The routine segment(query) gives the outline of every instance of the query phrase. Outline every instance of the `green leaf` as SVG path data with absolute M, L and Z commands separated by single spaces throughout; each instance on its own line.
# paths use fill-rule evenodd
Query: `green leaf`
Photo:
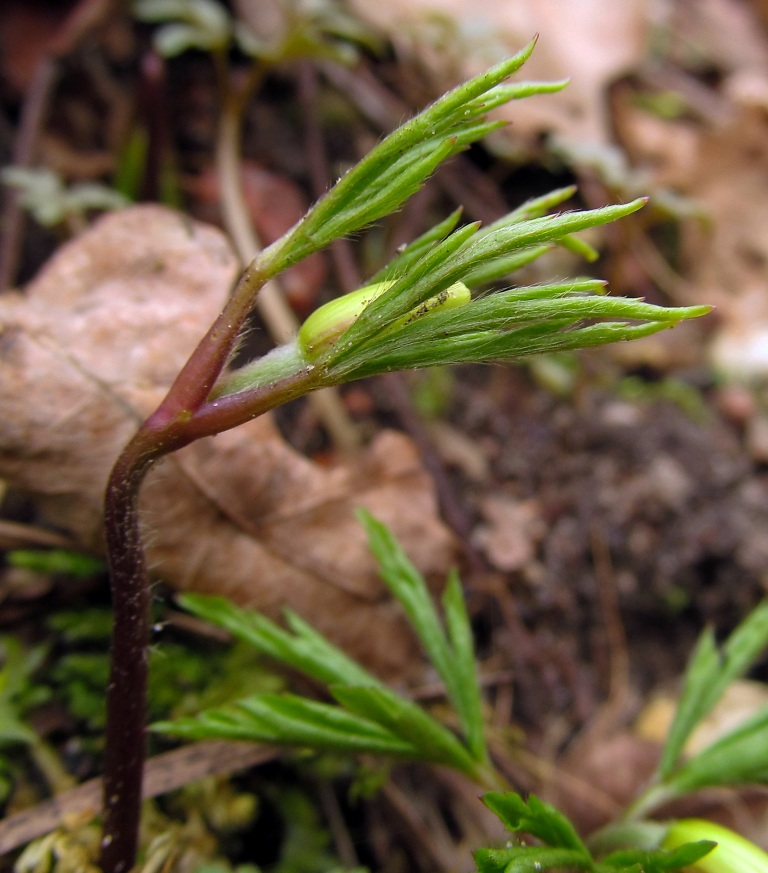
M 340 752 L 347 754 L 366 753 L 412 758 L 418 758 L 418 750 L 416 746 L 367 719 L 333 705 L 312 700 L 291 694 L 262 694 L 252 696 L 234 704 L 209 710 L 195 717 L 155 723 L 151 730 L 188 739 L 229 739 L 306 747 L 318 750 Z
M 194 614 L 228 630 L 236 637 L 245 641 L 261 653 L 291 667 L 324 684 L 381 685 L 380 681 L 292 612 L 286 612 L 286 619 L 292 632 L 287 631 L 257 612 L 242 609 L 224 597 L 193 594 L 184 594 L 179 597 L 180 604 Z
M 190 49 L 199 49 L 205 51 L 223 51 L 228 47 L 233 33 L 231 18 L 225 8 L 213 0 L 138 0 L 134 5 L 134 13 L 140 20 L 165 24 L 155 32 L 155 45 L 159 53 L 167 57 L 174 57 Z
M 715 842 L 703 840 L 696 842 L 686 843 L 672 850 L 662 850 L 648 851 L 632 849 L 618 851 L 601 860 L 595 869 L 600 873 L 611 873 L 621 871 L 637 871 L 637 873 L 670 873 L 688 868 L 710 853 L 716 845 Z
M 464 278 L 465 283 L 473 287 L 480 287 L 501 279 L 527 266 L 553 249 L 553 244 L 542 244 L 492 258 L 469 271 Z
M 455 574 L 451 575 L 443 597 L 443 604 L 448 632 L 444 629 L 424 579 L 407 557 L 390 530 L 365 511 L 359 510 L 358 516 L 365 527 L 369 538 L 370 547 L 377 559 L 382 578 L 389 589 L 402 605 L 428 656 L 445 684 L 447 693 L 458 714 L 470 754 L 478 761 L 486 761 L 486 752 L 481 697 L 476 671 L 476 664 L 472 633 L 460 584 Z
M 495 122 L 485 123 L 483 119 L 490 108 L 520 96 L 542 93 L 563 87 L 563 83 L 525 84 L 505 89 L 502 83 L 522 66 L 532 52 L 535 43 L 531 42 L 518 54 L 452 90 L 384 139 L 352 169 L 318 202 L 292 231 L 264 251 L 259 260 L 259 270 L 274 275 L 341 236 L 349 235 L 395 210 L 418 189 L 441 161 L 479 139 L 499 125 Z
M 26 711 L 47 696 L 47 691 L 34 684 L 33 676 L 48 655 L 48 647 L 43 645 L 32 648 L 25 648 L 17 638 L 8 636 L 0 638 L 0 657 L 3 663 L 0 669 L 0 746 L 19 744 L 31 744 L 38 740 L 37 733 L 23 720 Z
M 612 221 L 638 210 L 646 201 L 639 199 L 631 203 L 580 212 L 551 215 L 522 221 L 518 219 L 498 222 L 483 233 L 476 224 L 459 229 L 433 248 L 407 276 L 400 277 L 387 292 L 373 301 L 337 343 L 335 356 L 328 358 L 334 368 L 352 369 L 355 363 L 354 354 L 401 316 L 457 281 L 461 281 L 475 269 L 496 258 L 509 256 L 513 252 L 560 240 L 572 233 Z M 370 357 L 375 351 L 370 346 L 362 351 Z M 450 243 L 453 237 L 458 237 L 458 245 Z
M 364 510 L 359 510 L 357 514 L 367 533 L 370 547 L 377 560 L 381 576 L 389 589 L 403 607 L 409 620 L 419 637 L 430 659 L 445 682 L 449 675 L 452 664 L 452 655 L 443 629 L 423 577 L 407 557 L 390 530 Z
M 575 195 L 578 189 L 576 185 L 570 185 L 530 199 L 524 202 L 505 216 L 488 226 L 489 230 L 506 224 L 512 221 L 518 221 L 541 217 L 549 212 Z
M 667 738 L 658 770 L 658 776 L 662 781 L 669 778 L 681 757 L 685 744 L 694 729 L 712 709 L 730 684 L 745 672 L 768 643 L 768 601 L 761 604 L 736 628 L 722 647 L 722 651 L 718 651 L 712 631 L 708 630 L 702 634 L 687 667 L 682 694 Z
M 107 210 L 123 208 L 129 204 L 128 200 L 118 192 L 98 183 L 79 183 L 66 187 L 61 177 L 52 170 L 45 168 L 30 168 L 9 166 L 0 171 L 0 181 L 20 190 L 20 202 L 33 216 L 38 223 L 44 226 L 54 226 L 74 215 L 80 215 L 92 210 Z
M 408 271 L 412 265 L 416 264 L 433 245 L 440 242 L 454 231 L 461 215 L 462 209 L 458 208 L 445 219 L 434 226 L 407 245 L 384 267 L 376 273 L 367 281 L 368 285 L 386 281 L 390 281 Z
M 468 739 L 469 748 L 416 704 L 398 695 L 349 658 L 294 613 L 287 613 L 289 630 L 284 630 L 261 615 L 241 609 L 224 598 L 189 594 L 179 597 L 182 605 L 199 616 L 220 625 L 261 652 L 325 684 L 342 709 L 289 695 L 257 695 L 232 706 L 208 711 L 195 718 L 157 725 L 156 729 L 192 738 L 223 737 L 339 749 L 344 749 L 344 728 L 349 731 L 348 752 L 367 752 L 401 756 L 451 766 L 482 782 L 490 777 L 484 740 L 480 693 L 477 681 L 471 630 L 458 578 L 452 575 L 444 596 L 447 633 L 442 625 L 425 582 L 407 558 L 389 530 L 367 514 L 360 513 L 386 581 L 401 602 L 447 686 Z
M 38 739 L 36 734 L 30 727 L 14 714 L 8 711 L 0 712 L 0 748 L 4 746 L 18 744 L 32 744 Z
M 516 253 L 527 259 L 541 255 L 541 245 L 556 243 L 572 233 L 625 215 L 642 206 L 642 200 L 629 204 L 578 213 L 497 222 L 490 231 L 482 231 L 475 225 L 458 229 L 423 254 L 406 275 L 398 276 L 387 290 L 375 298 L 315 363 L 324 370 L 328 385 L 387 371 L 468 362 L 510 360 L 531 354 L 585 347 L 647 335 L 709 311 L 708 307 L 663 308 L 637 301 L 586 293 L 580 288 L 563 288 L 563 283 L 542 291 L 512 289 L 476 299 L 464 306 L 448 309 L 438 308 L 417 319 L 402 318 L 458 281 L 496 278 L 508 269 L 510 257 Z M 590 322 L 618 318 L 623 321 Z
M 35 572 L 66 575 L 87 578 L 105 570 L 105 562 L 100 558 L 74 551 L 59 549 L 50 550 L 17 550 L 9 551 L 6 555 L 6 560 L 10 566 L 25 568 Z
M 541 306 L 521 306 L 522 312 L 516 313 L 513 293 L 506 297 L 499 293 L 451 310 L 436 310 L 397 329 L 374 338 L 328 368 L 329 384 L 390 371 L 454 364 L 518 360 L 529 355 L 585 348 L 649 335 L 673 326 L 682 319 L 702 315 L 710 310 L 705 306 L 674 309 L 656 308 L 642 302 L 594 296 L 585 301 L 552 301 Z M 480 325 L 479 313 L 487 315 L 488 323 Z M 624 320 L 591 322 L 613 316 Z M 343 334 L 338 343 L 345 343 Z
M 526 803 L 517 793 L 489 793 L 483 797 L 483 801 L 513 833 L 530 835 L 542 841 L 546 847 L 537 847 L 524 844 L 502 849 L 480 849 L 474 856 L 480 873 L 510 873 L 520 871 L 575 869 L 592 871 L 592 873 L 670 873 L 690 866 L 709 853 L 715 845 L 711 840 L 686 841 L 676 833 L 666 847 L 649 849 L 629 848 L 616 851 L 596 862 L 568 819 L 551 805 L 543 803 L 531 795 Z M 666 840 L 671 830 L 660 826 Z
M 478 760 L 484 760 L 487 756 L 485 737 L 485 728 L 482 709 L 482 696 L 478 678 L 473 634 L 460 581 L 456 571 L 451 571 L 442 600 L 452 655 L 453 677 L 451 681 L 453 688 L 451 699 L 459 715 L 469 752 Z
M 527 802 L 516 792 L 489 792 L 483 796 L 483 803 L 491 809 L 508 829 L 514 833 L 526 833 L 536 837 L 549 846 L 570 849 L 580 853 L 585 858 L 589 859 L 589 852 L 579 837 L 570 821 L 552 805 L 542 802 L 534 795 L 530 795 Z
M 718 785 L 759 784 L 768 784 L 768 708 L 767 706 L 729 733 L 697 754 L 667 777 L 664 785 L 671 791 L 680 794 Z
M 699 819 L 684 819 L 671 822 L 662 845 L 667 849 L 676 849 L 681 848 L 691 850 L 692 841 L 699 841 L 693 845 L 709 845 L 710 849 L 696 864 L 696 870 L 702 873 L 768 873 L 768 854 L 753 843 L 728 828 L 710 821 Z
M 577 850 L 545 847 L 521 846 L 505 849 L 480 849 L 473 854 L 479 873 L 538 873 L 538 871 L 561 870 L 590 870 L 594 869 L 591 859 Z
M 417 749 L 416 759 L 452 767 L 474 778 L 478 776 L 478 764 L 454 735 L 428 715 L 422 708 L 384 686 L 374 687 L 331 686 L 329 690 L 337 701 L 352 712 L 386 728 L 392 734 Z

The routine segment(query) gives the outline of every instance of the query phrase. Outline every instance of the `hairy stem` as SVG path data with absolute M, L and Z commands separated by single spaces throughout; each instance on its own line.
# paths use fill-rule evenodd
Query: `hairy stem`
M 101 866 L 105 873 L 125 873 L 133 866 L 137 849 L 145 744 L 145 717 L 148 667 L 147 662 L 150 616 L 150 591 L 139 526 L 138 499 L 140 485 L 156 454 L 148 443 L 146 431 L 141 430 L 119 458 L 110 476 L 105 499 L 105 520 L 113 601 L 113 624 L 110 677 L 107 693 L 107 719 L 104 773 L 104 815 Z
M 105 873 L 126 873 L 134 864 L 137 850 L 144 760 L 146 748 L 145 730 L 150 624 L 150 588 L 142 541 L 138 507 L 139 489 L 154 461 L 200 438 L 230 429 L 317 387 L 320 376 L 309 367 L 261 388 L 197 404 L 197 408 L 191 408 L 179 398 L 194 399 L 191 386 L 180 376 L 161 406 L 144 424 L 120 456 L 110 475 L 105 498 L 105 520 L 114 612 L 110 678 L 107 695 L 107 718 L 104 775 L 104 834 L 102 844 L 101 865 Z M 216 343 L 228 343 L 230 331 L 208 334 L 181 373 L 199 369 L 207 384 L 213 377 L 202 372 L 201 361 L 208 361 L 210 374 L 222 357 Z M 178 414 L 170 419 L 170 411 L 176 409 Z
M 158 440 L 169 436 L 162 431 L 172 424 L 180 425 L 205 403 L 234 350 L 244 323 L 252 307 L 257 295 L 272 274 L 258 258 L 246 268 L 222 311 L 183 367 L 161 405 L 148 422 Z

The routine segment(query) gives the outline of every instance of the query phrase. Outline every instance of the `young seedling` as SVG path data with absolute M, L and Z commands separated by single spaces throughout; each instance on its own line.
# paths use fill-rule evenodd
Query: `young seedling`
M 85 215 L 89 212 L 120 209 L 129 205 L 128 200 L 117 191 L 97 183 L 78 183 L 67 187 L 59 175 L 52 170 L 43 168 L 34 169 L 10 166 L 0 172 L 0 182 L 20 190 L 20 202 L 33 216 L 38 223 L 46 227 L 52 227 L 63 224 L 73 233 L 82 229 L 85 223 Z
M 768 854 L 731 830 L 707 821 L 692 819 L 662 822 L 648 818 L 666 804 L 689 793 L 718 786 L 763 785 L 768 784 L 768 705 L 692 757 L 686 755 L 685 746 L 692 733 L 718 702 L 730 684 L 744 674 L 768 645 L 768 602 L 762 602 L 746 617 L 719 649 L 710 629 L 703 633 L 690 659 L 683 682 L 681 697 L 656 771 L 649 785 L 618 820 L 606 826 L 589 839 L 590 848 L 596 852 L 635 846 L 664 851 L 677 850 L 694 841 L 709 841 L 715 849 L 695 862 L 690 861 L 691 869 L 705 873 L 724 873 L 738 870 L 747 873 L 768 873 Z
M 709 311 L 706 306 L 665 309 L 638 301 L 603 296 L 601 283 L 583 280 L 503 290 L 466 299 L 464 286 L 473 293 L 558 244 L 580 247 L 571 234 L 623 217 L 642 207 L 644 201 L 584 211 L 544 214 L 570 196 L 569 189 L 533 201 L 484 229 L 475 224 L 457 228 L 456 214 L 417 239 L 366 285 L 387 284 L 358 314 L 360 297 L 348 298 L 323 314 L 294 340 L 236 371 L 229 365 L 261 287 L 280 272 L 308 255 L 390 214 L 421 187 L 439 164 L 501 126 L 485 118 L 489 111 L 510 100 L 559 90 L 565 83 L 504 84 L 533 51 L 533 42 L 515 56 L 453 90 L 383 140 L 310 209 L 303 219 L 249 263 L 223 310 L 186 363 L 160 406 L 143 424 L 115 463 L 105 494 L 105 521 L 113 595 L 114 621 L 104 776 L 105 803 L 102 866 L 106 873 L 124 873 L 132 866 L 136 852 L 145 743 L 144 729 L 149 625 L 149 587 L 139 525 L 138 492 L 146 473 L 158 459 L 202 437 L 225 431 L 310 391 L 387 371 L 452 363 L 515 360 L 534 353 L 587 347 L 648 335 Z
M 387 528 L 363 511 L 359 512 L 386 586 L 399 602 L 443 684 L 460 728 L 455 735 L 408 699 L 392 691 L 294 614 L 287 613 L 287 631 L 259 614 L 239 608 L 224 598 L 186 594 L 180 602 L 196 615 L 222 627 L 263 655 L 304 674 L 324 687 L 336 703 L 326 703 L 293 694 L 258 694 L 187 718 L 156 724 L 152 729 L 190 740 L 232 739 L 352 754 L 362 753 L 447 766 L 460 771 L 485 789 L 502 786 L 486 750 L 481 697 L 471 629 L 458 577 L 451 575 L 442 597 L 442 621 L 424 581 Z M 768 854 L 727 828 L 699 819 L 657 820 L 646 818 L 648 812 L 669 800 L 712 785 L 767 784 L 768 745 L 765 741 L 768 707 L 689 760 L 682 758 L 683 743 L 731 683 L 748 668 L 768 642 L 768 603 L 764 603 L 743 621 L 718 654 L 709 631 L 703 635 L 687 671 L 682 698 L 655 779 L 625 814 L 585 840 L 563 813 L 532 795 L 525 800 L 514 792 L 490 791 L 482 799 L 512 833 L 536 838 L 538 845 L 522 839 L 501 849 L 481 849 L 474 853 L 479 873 L 572 869 L 600 873 L 671 873 L 685 868 L 710 873 L 768 873 Z
M 443 622 L 434 606 L 426 584 L 386 527 L 361 510 L 359 516 L 366 529 L 384 581 L 403 608 L 424 649 L 442 680 L 462 728 L 459 738 L 420 707 L 388 687 L 291 612 L 287 613 L 287 632 L 260 614 L 240 609 L 225 598 L 188 595 L 181 597 L 182 604 L 200 617 L 216 623 L 266 656 L 294 669 L 326 687 L 335 704 L 321 702 L 290 694 L 259 694 L 191 718 L 156 724 L 152 729 L 190 739 L 237 739 L 347 753 L 365 753 L 442 765 L 458 770 L 484 788 L 498 787 L 502 782 L 491 766 L 487 750 L 472 633 L 458 576 L 451 574 L 443 596 Z

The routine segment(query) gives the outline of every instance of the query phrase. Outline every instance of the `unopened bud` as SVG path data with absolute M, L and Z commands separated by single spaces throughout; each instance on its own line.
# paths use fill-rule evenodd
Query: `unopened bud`
M 313 360 L 334 344 L 337 340 L 357 319 L 367 306 L 392 286 L 393 280 L 370 285 L 333 300 L 317 309 L 301 326 L 298 336 L 299 348 L 308 360 Z M 420 304 L 412 310 L 399 318 L 386 328 L 387 333 L 398 329 L 439 309 L 447 309 L 465 305 L 471 301 L 470 291 L 463 283 L 457 282 Z

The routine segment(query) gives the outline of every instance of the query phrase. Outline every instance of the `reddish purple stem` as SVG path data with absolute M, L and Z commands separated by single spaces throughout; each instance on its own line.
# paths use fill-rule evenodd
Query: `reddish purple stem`
M 156 460 L 200 438 L 230 429 L 318 386 L 318 375 L 308 369 L 265 387 L 207 401 L 213 387 L 227 363 L 256 293 L 267 277 L 252 266 L 246 270 L 228 304 L 193 353 L 158 409 L 147 419 L 119 457 L 109 477 L 105 499 L 105 522 L 113 600 L 113 627 L 110 677 L 107 695 L 107 718 L 104 775 L 104 815 L 101 866 L 104 873 L 127 873 L 133 867 L 137 853 L 146 741 L 145 727 L 150 625 L 150 588 L 142 542 L 138 504 L 139 490 L 146 474 Z

